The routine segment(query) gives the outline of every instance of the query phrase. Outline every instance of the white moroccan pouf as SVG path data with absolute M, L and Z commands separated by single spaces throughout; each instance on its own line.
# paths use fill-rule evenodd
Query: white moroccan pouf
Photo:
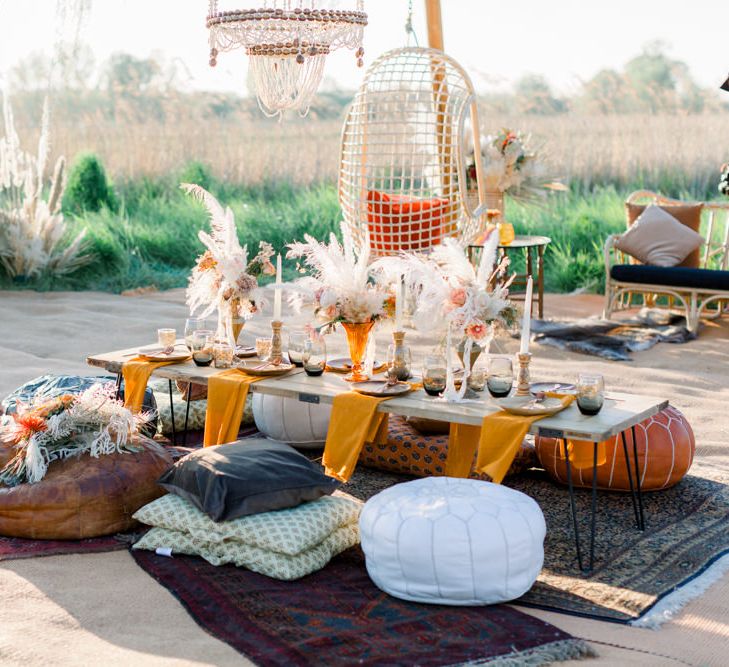
M 291 398 L 254 393 L 252 399 L 254 421 L 258 430 L 269 438 L 276 441 L 286 443 L 298 448 L 321 448 L 325 444 L 331 410 L 331 405 L 307 403 Z
M 360 517 L 361 543 L 369 576 L 380 589 L 395 597 L 416 602 L 456 605 L 482 605 L 504 602 L 520 597 L 532 586 L 543 565 L 543 543 L 546 527 L 542 512 L 534 500 L 522 493 L 503 486 L 477 480 L 442 477 L 430 477 L 393 486 L 374 496 L 365 504 Z

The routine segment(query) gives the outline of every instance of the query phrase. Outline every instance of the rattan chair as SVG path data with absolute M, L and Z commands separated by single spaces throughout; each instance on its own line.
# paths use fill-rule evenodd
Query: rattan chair
M 674 269 L 662 272 L 667 276 L 672 273 L 670 282 L 662 279 L 659 271 L 654 281 L 644 279 L 639 282 L 619 276 L 615 270 L 621 266 L 634 266 L 639 263 L 615 247 L 615 242 L 619 235 L 610 235 L 606 241 L 604 251 L 606 274 L 604 318 L 609 319 L 614 312 L 634 307 L 635 297 L 644 305 L 658 306 L 657 296 L 667 296 L 667 306 L 672 309 L 677 303 L 685 317 L 689 331 L 696 332 L 702 317 L 713 319 L 726 313 L 729 304 L 729 221 L 729 202 L 702 202 L 700 231 L 706 241 L 700 251 L 697 268 L 679 271 L 678 280 Z M 686 205 L 683 201 L 665 197 L 650 191 L 636 191 L 627 198 L 626 204 Z
M 372 64 L 348 112 L 342 132 L 339 195 L 344 220 L 356 244 L 361 247 L 368 237 L 373 254 L 382 256 L 403 251 L 426 251 L 446 237 L 456 237 L 466 244 L 482 230 L 485 219 L 485 189 L 481 163 L 478 113 L 475 94 L 469 77 L 460 65 L 441 51 L 425 48 L 402 48 L 386 52 Z M 479 197 L 476 202 L 468 201 L 466 189 L 466 147 L 474 146 Z

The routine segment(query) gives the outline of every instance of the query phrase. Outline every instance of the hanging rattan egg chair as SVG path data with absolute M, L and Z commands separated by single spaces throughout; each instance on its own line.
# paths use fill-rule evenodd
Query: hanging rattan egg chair
M 481 164 L 478 113 L 475 94 L 470 78 L 460 65 L 441 51 L 427 48 L 410 47 L 392 50 L 382 55 L 370 66 L 349 110 L 343 127 L 339 179 L 339 197 L 345 223 L 357 245 L 363 245 L 368 237 L 373 255 L 390 255 L 402 251 L 426 251 L 446 237 L 456 237 L 465 245 L 481 232 L 485 218 L 485 190 Z M 478 198 L 467 198 L 466 153 L 473 146 L 475 150 L 475 167 Z

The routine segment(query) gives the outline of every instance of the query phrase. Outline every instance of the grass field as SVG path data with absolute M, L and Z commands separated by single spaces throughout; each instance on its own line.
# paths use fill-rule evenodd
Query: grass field
M 341 120 L 286 120 L 281 123 L 238 118 L 201 123 L 198 119 L 179 117 L 176 122 L 145 122 L 129 119 L 113 123 L 102 118 L 56 119 L 53 126 L 53 151 L 71 157 L 85 149 L 98 153 L 114 181 L 121 208 L 67 217 L 71 230 L 87 227 L 91 262 L 75 274 L 61 280 L 45 278 L 24 286 L 42 289 L 97 289 L 117 291 L 148 285 L 161 289 L 184 285 L 195 258 L 202 251 L 196 232 L 206 225 L 206 212 L 177 189 L 185 164 L 195 159 L 210 166 L 212 192 L 234 210 L 241 238 L 252 247 L 265 238 L 277 249 L 309 232 L 320 238 L 337 227 L 339 216 L 336 187 L 338 145 Z M 524 208 L 509 201 L 506 215 L 520 233 L 540 233 L 553 238 L 547 257 L 547 290 L 601 289 L 603 277 L 601 246 L 606 235 L 624 228 L 622 201 L 631 190 L 645 187 L 678 197 L 702 199 L 715 198 L 719 166 L 728 158 L 718 138 L 725 135 L 729 115 L 585 116 L 571 115 L 484 119 L 490 128 L 509 126 L 532 132 L 534 141 L 546 151 L 554 171 L 569 187 L 569 192 L 552 194 L 541 208 Z M 32 145 L 36 138 L 30 125 L 19 128 L 24 145 Z M 3 286 L 17 286 L 5 280 Z

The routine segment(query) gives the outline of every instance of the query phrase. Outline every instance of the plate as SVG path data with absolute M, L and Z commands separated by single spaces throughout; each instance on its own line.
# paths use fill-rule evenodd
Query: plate
M 235 352 L 235 356 L 238 358 L 247 358 L 252 357 L 257 355 L 255 347 L 249 347 L 237 346 Z
M 350 373 L 352 366 L 351 358 L 345 357 L 347 358 L 337 358 L 327 361 L 326 370 L 339 373 Z M 373 365 L 374 370 L 378 370 L 385 366 L 383 362 L 375 361 Z
M 536 393 L 541 392 L 547 393 L 548 392 L 554 392 L 558 393 L 571 394 L 575 393 L 576 389 L 575 385 L 570 383 L 556 382 L 539 382 L 530 384 L 530 391 L 532 395 L 536 395 Z
M 390 396 L 396 396 L 405 394 L 411 391 L 411 385 L 407 382 L 398 382 L 397 384 L 388 386 L 386 381 L 369 380 L 371 381 L 352 383 L 351 386 L 353 390 L 365 395 L 377 397 Z
M 278 365 L 268 364 L 264 364 L 258 361 L 252 362 L 244 362 L 235 366 L 248 375 L 255 376 L 266 377 L 281 376 L 287 374 L 296 367 L 292 364 L 283 363 Z
M 138 350 L 139 356 L 148 361 L 183 361 L 192 357 L 186 347 L 183 349 L 175 348 L 172 353 L 164 354 L 162 347 L 156 347 L 150 348 L 149 347 Z
M 537 402 L 534 398 L 527 396 L 514 396 L 499 400 L 497 404 L 506 411 L 513 414 L 525 416 L 553 415 L 559 412 L 563 409 L 563 404 L 559 399 L 553 398 L 546 398 L 542 401 Z

